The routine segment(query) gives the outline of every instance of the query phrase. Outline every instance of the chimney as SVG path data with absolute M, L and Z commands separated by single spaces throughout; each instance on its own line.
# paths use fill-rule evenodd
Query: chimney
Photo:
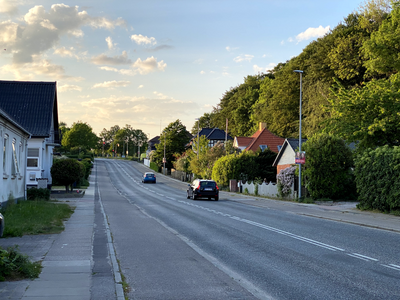
M 260 122 L 259 125 L 259 131 L 261 131 L 266 128 L 266 123 L 262 122 Z

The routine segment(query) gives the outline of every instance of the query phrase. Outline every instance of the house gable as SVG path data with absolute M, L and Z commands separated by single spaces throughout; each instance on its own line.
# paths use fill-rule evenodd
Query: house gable
M 258 131 L 254 134 L 252 135 L 253 139 L 249 145 L 244 149 L 247 150 L 251 150 L 255 152 L 262 147 L 266 147 L 272 151 L 276 153 L 279 153 L 278 146 L 280 146 L 284 143 L 285 139 L 277 136 L 273 134 L 268 130 L 265 128 L 260 131 Z

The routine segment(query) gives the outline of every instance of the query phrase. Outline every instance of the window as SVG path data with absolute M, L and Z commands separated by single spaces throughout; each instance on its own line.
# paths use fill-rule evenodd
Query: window
M 27 167 L 38 167 L 39 165 L 39 148 L 28 148 L 28 150 L 27 157 L 28 155 L 27 162 Z
M 4 135 L 3 146 L 3 173 L 6 174 L 7 174 L 6 169 L 7 156 L 8 140 L 8 135 Z
M 265 150 L 269 147 L 267 145 L 259 145 L 259 146 L 263 152 Z
M 281 150 L 282 146 L 283 145 L 278 145 L 277 148 L 278 148 L 278 152 Z
M 12 156 L 11 171 L 11 175 L 15 175 L 14 176 L 20 173 L 19 170 L 18 157 L 16 151 L 16 141 L 17 140 L 13 139 L 12 146 Z

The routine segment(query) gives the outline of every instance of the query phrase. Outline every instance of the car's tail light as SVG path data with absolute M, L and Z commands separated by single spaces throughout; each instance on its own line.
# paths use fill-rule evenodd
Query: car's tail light
M 219 190 L 219 188 L 217 184 L 216 186 L 216 190 Z

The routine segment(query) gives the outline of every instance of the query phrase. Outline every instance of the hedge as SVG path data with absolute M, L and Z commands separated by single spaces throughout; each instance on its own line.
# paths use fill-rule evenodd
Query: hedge
M 150 168 L 156 172 L 160 171 L 159 170 L 158 165 L 154 162 L 150 162 Z
M 400 146 L 395 146 L 393 147 L 385 146 L 383 147 L 379 147 L 373 150 L 369 150 L 358 156 L 355 161 L 355 173 L 357 189 L 360 202 L 358 206 L 361 209 L 376 209 L 382 211 L 388 212 L 400 209 Z

